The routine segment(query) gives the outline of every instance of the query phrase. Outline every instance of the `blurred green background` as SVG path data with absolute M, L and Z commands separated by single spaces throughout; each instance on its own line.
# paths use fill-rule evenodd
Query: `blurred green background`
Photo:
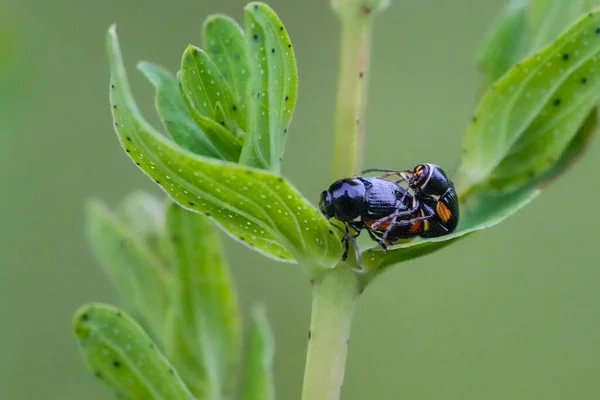
M 124 155 L 112 130 L 108 98 L 108 70 L 104 46 L 106 28 L 116 21 L 127 67 L 137 100 L 148 118 L 155 123 L 152 87 L 134 67 L 138 60 L 152 60 L 175 71 L 187 43 L 200 44 L 201 23 L 209 13 L 222 12 L 241 19 L 244 0 L 113 0 L 95 1 L 63 0 L 0 0 L 0 20 L 16 34 L 12 65 L 2 73 L 0 141 L 0 344 L 0 399 L 108 399 L 112 395 L 91 377 L 80 358 L 71 330 L 71 315 L 80 304 L 91 301 L 117 303 L 116 291 L 93 258 L 83 235 L 83 201 L 93 195 L 114 203 L 137 187 L 160 193 Z M 432 255 L 391 269 L 364 293 L 356 311 L 343 394 L 343 399 L 600 399 L 600 264 L 598 199 L 600 195 L 600 143 L 596 140 L 583 160 L 530 205 L 500 225 Z M 435 162 L 452 171 L 457 162 L 461 138 L 474 106 L 479 77 L 473 62 L 477 46 L 503 1 L 474 1 L 393 0 L 390 8 L 377 20 L 369 92 L 366 167 L 409 168 L 419 162 Z M 283 173 L 315 203 L 321 190 L 329 184 L 329 156 L 332 144 L 332 113 L 337 81 L 338 24 L 326 0 L 271 0 L 287 27 L 295 45 L 300 75 L 299 102 L 290 132 Z M 302 381 L 310 308 L 310 287 L 297 267 L 276 263 L 224 238 L 245 313 L 251 301 L 265 302 L 277 342 L 275 374 L 279 399 L 298 399 Z

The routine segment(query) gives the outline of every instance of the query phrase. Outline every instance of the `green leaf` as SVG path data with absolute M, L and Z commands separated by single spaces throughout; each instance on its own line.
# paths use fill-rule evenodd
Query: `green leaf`
M 201 116 L 197 110 L 190 106 L 186 98 L 186 103 L 190 107 L 189 110 L 193 119 L 195 122 L 219 151 L 223 159 L 227 161 L 238 162 L 242 148 L 242 140 L 224 127 L 211 119 Z
M 273 369 L 274 347 L 272 335 L 265 311 L 263 307 L 254 307 L 252 314 L 252 321 L 247 336 L 245 366 L 241 400 L 271 400 L 275 399 L 275 390 L 273 380 Z
M 171 138 L 177 143 L 183 147 L 197 154 L 220 159 L 224 159 L 224 157 L 211 142 L 206 136 L 204 132 L 198 127 L 190 115 L 186 104 L 182 98 L 177 80 L 169 71 L 157 65 L 147 62 L 140 62 L 138 67 L 156 88 L 155 101 L 155 106 L 162 122 Z
M 237 135 L 243 135 L 246 123 L 243 111 L 236 101 L 229 85 L 217 67 L 204 51 L 193 46 L 188 46 L 183 56 L 181 70 L 178 74 L 178 79 L 182 96 L 192 118 L 197 125 L 221 154 L 223 159 L 237 162 L 240 156 L 242 145 L 242 139 Z
M 578 132 L 569 144 L 554 166 L 541 176 L 535 184 L 539 184 L 541 186 L 548 184 L 562 174 L 576 161 L 583 155 L 588 148 L 593 137 L 598 131 L 598 109 L 594 108 L 588 115 Z
M 579 22 L 549 48 L 514 68 L 489 91 L 476 114 L 477 118 L 465 136 L 466 150 L 462 163 L 463 190 L 459 189 L 460 199 L 460 224 L 452 234 L 432 239 L 417 239 L 393 246 L 386 253 L 375 247 L 362 253 L 362 261 L 367 271 L 362 277 L 363 287 L 391 265 L 429 254 L 477 231 L 491 227 L 512 215 L 539 195 L 542 188 L 568 169 L 585 151 L 598 127 L 597 98 L 600 93 L 600 71 L 596 71 L 600 36 L 600 19 L 595 13 Z M 505 157 L 520 154 L 512 158 L 512 163 L 504 161 L 498 166 L 487 166 L 493 156 L 491 149 L 507 151 Z M 504 172 L 509 180 L 498 190 L 491 190 L 492 179 Z M 523 180 L 521 171 L 531 166 L 531 164 L 544 166 Z M 560 126 L 569 131 L 556 136 L 546 132 Z M 561 98 L 564 109 L 553 109 L 555 98 Z M 547 64 L 559 62 L 559 68 Z M 485 184 L 472 185 L 482 180 Z M 481 165 L 487 165 L 484 174 Z M 550 154 L 552 159 L 543 159 Z
M 595 97 L 571 97 L 570 99 L 573 104 L 572 110 L 566 111 L 549 123 L 543 122 L 547 125 L 538 131 L 541 132 L 534 135 L 530 134 L 533 129 L 529 128 L 526 133 L 513 147 L 510 154 L 499 164 L 487 180 L 486 184 L 495 189 L 502 190 L 521 186 L 542 176 L 555 165 L 567 146 L 571 142 L 593 107 L 598 103 Z M 600 90 L 600 84 L 595 86 Z M 565 94 L 570 93 L 565 90 Z
M 460 205 L 461 220 L 455 232 L 448 235 L 429 239 L 418 238 L 408 242 L 392 246 L 385 252 L 377 247 L 362 252 L 362 263 L 366 271 L 361 278 L 364 287 L 379 275 L 392 265 L 430 254 L 443 248 L 460 239 L 464 238 L 473 233 L 496 225 L 516 212 L 536 197 L 541 192 L 537 188 L 532 186 L 508 193 L 499 195 L 478 192 L 470 195 L 466 201 L 462 201 Z
M 135 321 L 118 309 L 107 305 L 91 304 L 83 307 L 74 315 L 73 324 L 74 333 L 80 342 L 81 354 L 95 375 L 119 397 L 133 400 L 148 399 L 181 400 L 194 399 L 185 386 L 177 373 L 167 360 L 160 352 L 151 339 Z
M 460 223 L 455 232 L 449 235 L 432 239 L 418 239 L 391 247 L 388 252 L 384 252 L 377 248 L 370 249 L 362 253 L 362 259 L 367 271 L 362 278 L 364 286 L 390 266 L 399 263 L 435 252 L 460 239 L 464 238 L 477 231 L 492 227 L 515 213 L 539 195 L 542 188 L 567 170 L 587 149 L 593 136 L 598 131 L 598 119 L 597 110 L 593 109 L 588 116 L 579 131 L 555 165 L 541 177 L 520 190 L 502 194 L 487 193 L 482 191 L 477 191 L 462 199 L 460 206 L 461 218 Z
M 236 103 L 242 113 L 246 113 L 246 93 L 248 85 L 248 79 L 249 73 L 245 46 L 246 42 L 242 29 L 234 20 L 227 16 L 223 15 L 214 15 L 207 18 L 204 25 L 204 48 L 212 60 L 221 72 L 231 87 Z
M 122 303 L 127 311 L 133 314 L 144 326 L 156 341 L 162 344 L 163 338 L 164 321 L 167 313 L 167 295 L 169 278 L 167 269 L 158 255 L 148 246 L 140 232 L 139 224 L 136 228 L 131 229 L 104 205 L 100 201 L 92 200 L 87 203 L 85 211 L 87 236 L 92 248 L 93 253 L 116 286 L 121 297 Z
M 126 195 L 116 208 L 117 215 L 126 226 L 138 237 L 143 237 L 148 244 L 152 247 L 157 244 L 157 233 L 165 229 L 165 207 L 164 202 L 153 195 L 139 190 L 136 190 Z
M 172 203 L 167 212 L 167 222 L 172 251 L 172 269 L 174 277 L 173 297 L 174 301 L 170 342 L 167 348 L 167 356 L 177 367 L 193 392 L 200 398 L 217 399 L 224 395 L 230 398 L 239 363 L 240 351 L 240 324 L 234 287 L 217 232 L 213 224 L 204 216 L 184 209 Z
M 458 181 L 459 191 L 463 195 L 477 185 L 484 185 L 487 179 L 492 179 L 495 189 L 500 191 L 515 190 L 542 175 L 554 165 L 576 133 L 585 118 L 596 104 L 600 91 L 600 14 L 594 13 L 582 18 L 552 45 L 513 68 L 493 86 L 489 89 L 476 110 L 474 119 L 464 138 Z
M 115 218 L 118 219 L 122 227 L 126 229 L 129 236 L 137 241 L 144 243 L 147 249 L 159 257 L 164 266 L 168 265 L 168 250 L 165 244 L 165 204 L 164 199 L 159 199 L 154 195 L 138 190 L 136 190 L 125 196 L 117 206 Z
M 247 104 L 249 132 L 243 147 L 240 162 L 254 167 L 271 170 L 275 172 L 279 171 L 284 150 L 288 127 L 294 111 L 296 102 L 298 77 L 296 62 L 290 39 L 283 24 L 274 11 L 265 4 L 253 1 L 245 7 L 245 28 L 247 43 L 250 77 Z
M 485 78 L 485 88 L 489 86 L 504 74 L 510 67 L 518 62 L 522 58 L 526 38 L 527 28 L 527 0 L 509 0 L 488 31 L 481 45 L 477 59 L 477 63 Z
M 189 106 L 204 118 L 212 120 L 224 127 L 237 136 L 246 132 L 246 117 L 228 83 L 219 69 L 213 62 L 205 51 L 190 45 L 186 50 L 182 58 L 181 70 L 179 76 L 179 81 L 181 85 L 181 90 L 188 102 Z
M 329 222 L 291 185 L 281 177 L 266 171 L 254 169 L 203 157 L 186 151 L 158 134 L 142 117 L 134 101 L 129 88 L 114 26 L 108 33 L 108 49 L 111 67 L 111 104 L 117 108 L 111 108 L 118 138 L 130 158 L 176 202 L 184 208 L 210 215 L 230 235 L 268 256 L 284 261 L 298 260 L 309 268 L 329 268 L 337 264 L 342 252 L 339 235 L 331 230 Z
M 538 51 L 553 41 L 571 24 L 582 15 L 583 11 L 581 0 L 572 1 L 558 0 L 529 0 L 528 12 L 531 35 L 530 53 Z

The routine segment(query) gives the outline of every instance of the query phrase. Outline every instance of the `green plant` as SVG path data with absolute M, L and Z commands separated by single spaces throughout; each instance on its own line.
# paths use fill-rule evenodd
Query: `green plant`
M 353 258 L 341 262 L 341 236 L 307 199 L 279 174 L 288 127 L 296 104 L 297 70 L 292 43 L 280 18 L 264 3 L 247 4 L 243 29 L 227 16 L 209 16 L 204 26 L 204 49 L 191 46 L 185 51 L 178 76 L 144 61 L 138 66 L 156 88 L 156 108 L 169 137 L 162 136 L 142 118 L 130 92 L 114 26 L 108 32 L 108 52 L 111 68 L 110 96 L 115 127 L 120 143 L 131 160 L 169 196 L 164 200 L 142 193 L 133 193 L 114 211 L 93 200 L 87 206 L 87 229 L 94 251 L 121 291 L 123 311 L 106 305 L 86 305 L 75 315 L 74 326 L 85 359 L 98 377 L 124 398 L 203 399 L 237 398 L 250 399 L 274 399 L 271 365 L 273 352 L 267 319 L 258 307 L 246 337 L 246 354 L 241 363 L 241 326 L 231 278 L 215 230 L 217 226 L 242 243 L 273 259 L 300 265 L 313 285 L 313 310 L 303 392 L 303 399 L 339 399 L 353 310 L 357 296 L 389 266 L 431 253 L 475 232 L 497 224 L 533 200 L 545 185 L 564 172 L 584 151 L 596 128 L 600 80 L 600 13 L 589 11 L 590 3 L 511 0 L 490 30 L 479 54 L 483 94 L 465 134 L 456 182 L 461 206 L 460 226 L 450 235 L 433 239 L 418 239 L 391 247 L 386 253 L 374 246 L 361 252 L 361 270 Z M 333 6 L 341 20 L 341 69 L 337 103 L 333 179 L 359 173 L 364 133 L 363 121 L 372 25 L 376 15 L 388 5 L 384 0 L 333 0 Z

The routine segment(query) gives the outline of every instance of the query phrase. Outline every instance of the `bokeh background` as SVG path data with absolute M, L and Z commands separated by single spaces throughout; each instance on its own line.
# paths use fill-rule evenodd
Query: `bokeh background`
M 83 235 L 83 202 L 94 195 L 114 205 L 127 193 L 138 188 L 160 193 L 124 155 L 112 130 L 108 98 L 108 70 L 104 45 L 106 28 L 115 21 L 118 25 L 121 44 L 136 98 L 148 118 L 155 123 L 152 87 L 134 67 L 139 60 L 152 60 L 175 71 L 187 43 L 200 44 L 201 23 L 209 13 L 223 12 L 241 19 L 244 0 L 103 0 L 0 0 L 0 24 L 3 42 L 12 31 L 11 58 L 0 60 L 2 66 L 0 144 L 0 400 L 75 399 L 101 400 L 112 396 L 86 371 L 71 333 L 71 314 L 86 301 L 117 302 L 116 292 L 92 256 Z M 369 399 L 478 400 L 507 399 L 600 399 L 600 216 L 598 212 L 600 143 L 596 140 L 583 160 L 527 207 L 497 227 L 477 234 L 432 255 L 391 269 L 363 294 L 355 314 L 343 396 L 347 400 Z M 457 163 L 461 138 L 475 103 L 479 77 L 473 57 L 485 31 L 502 5 L 502 0 L 473 1 L 393 0 L 390 8 L 378 18 L 374 32 L 374 55 L 370 77 L 366 166 L 408 168 L 419 162 L 435 162 L 452 171 Z M 314 202 L 329 183 L 329 157 L 332 146 L 332 114 L 337 80 L 338 24 L 326 0 L 270 0 L 288 28 L 295 46 L 300 72 L 299 102 L 290 132 L 283 173 Z M 297 267 L 276 263 L 224 238 L 245 314 L 253 301 L 265 302 L 276 339 L 276 384 L 279 399 L 298 399 L 302 381 L 310 308 L 310 287 Z

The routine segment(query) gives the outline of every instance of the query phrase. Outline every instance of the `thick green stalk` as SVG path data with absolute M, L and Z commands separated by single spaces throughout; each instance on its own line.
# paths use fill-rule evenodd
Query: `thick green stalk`
M 371 28 L 372 16 L 364 14 L 358 10 L 340 12 L 341 28 L 341 41 L 340 70 L 335 115 L 334 153 L 333 172 L 334 179 L 351 176 L 359 172 L 362 162 L 362 155 L 364 146 L 366 95 L 371 39 Z
M 371 25 L 375 14 L 387 5 L 387 0 L 332 0 L 333 7 L 340 17 L 341 25 L 341 42 L 340 69 L 335 114 L 335 124 L 333 166 L 333 180 L 359 173 L 362 164 L 365 130 L 366 89 L 371 43 Z M 313 297 L 311 323 L 302 397 L 303 400 L 339 400 L 343 381 L 352 317 L 356 299 L 359 293 L 359 282 L 357 274 L 343 261 L 335 268 L 320 278 L 313 281 Z
M 314 283 L 313 294 L 312 313 L 303 390 L 302 400 L 338 400 L 343 382 L 346 357 L 352 318 L 356 298 L 359 292 L 358 279 L 353 271 L 342 266 L 336 268 L 319 280 Z

